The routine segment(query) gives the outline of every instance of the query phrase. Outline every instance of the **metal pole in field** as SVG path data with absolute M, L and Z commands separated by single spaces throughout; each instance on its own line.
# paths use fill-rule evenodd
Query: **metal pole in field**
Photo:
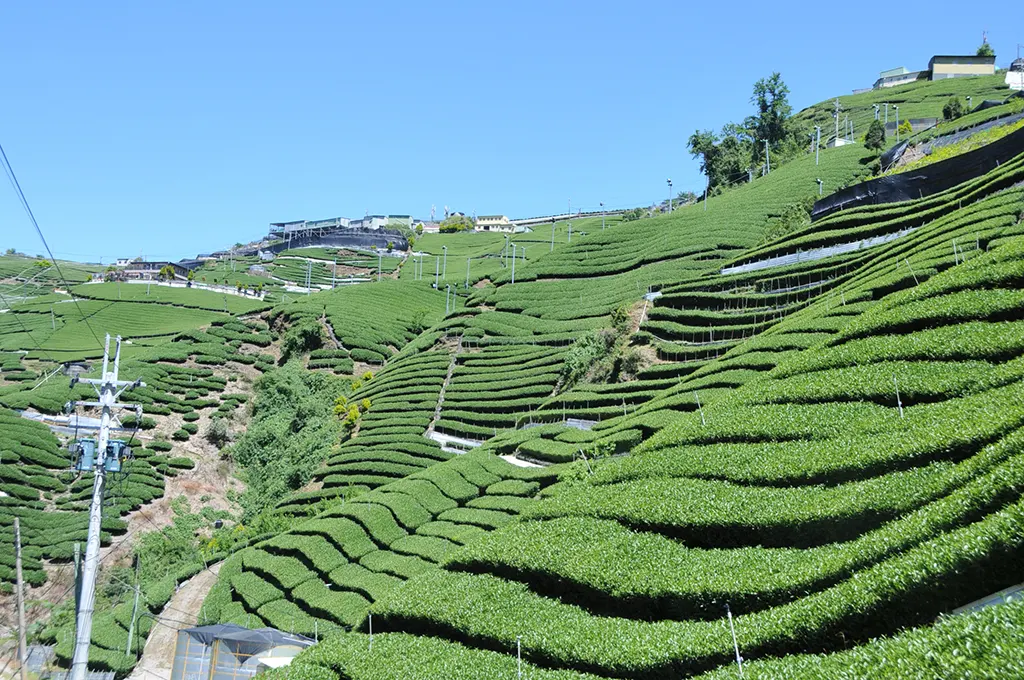
M 555 233 L 556 223 L 554 218 L 552 218 L 552 227 L 551 246 L 550 250 L 553 251 L 553 249 L 555 241 Z
M 337 257 L 334 260 L 332 271 L 332 291 L 336 286 L 336 277 Z
M 874 118 L 875 120 L 879 120 L 880 112 L 880 105 L 876 104 L 873 104 L 874 114 Z
M 567 243 L 571 243 L 572 226 L 571 219 L 568 224 L 568 236 Z
M 16 515 L 14 522 L 15 561 L 16 573 L 18 636 L 18 657 L 20 669 L 20 680 L 27 680 L 27 656 L 25 611 L 24 604 L 24 590 L 22 566 L 22 553 L 20 527 L 20 520 Z
M 127 639 L 125 655 L 131 655 L 131 643 L 135 628 L 140 594 L 139 580 L 140 562 L 139 558 L 136 554 L 135 561 L 135 570 L 134 599 L 131 619 Z
M 97 406 L 102 409 L 94 470 L 94 483 L 89 515 L 88 535 L 81 584 L 80 606 L 77 616 L 75 644 L 69 680 L 85 680 L 87 670 L 99 559 L 101 522 L 105 491 L 107 452 L 113 408 L 125 408 L 115 400 L 126 390 L 134 386 L 146 386 L 142 381 L 122 381 L 118 379 L 121 339 L 117 335 L 113 371 L 108 371 L 109 361 L 110 337 L 107 333 L 100 379 L 84 379 L 80 382 L 92 384 L 99 397 L 99 402 L 85 402 L 89 406 Z M 141 411 L 137 408 L 137 417 L 141 418 Z
M 517 668 L 518 678 L 522 678 L 522 669 L 521 646 L 521 640 L 522 636 L 516 636 L 517 652 Z
M 896 120 L 896 138 L 897 144 L 899 141 L 899 108 L 898 104 L 893 106 L 895 112 Z
M 470 272 L 471 258 L 467 256 L 467 266 L 466 281 L 465 286 L 467 290 L 469 287 Z
M 815 181 L 817 181 L 819 189 L 819 196 L 823 195 L 822 194 L 823 188 L 823 181 L 819 178 Z
M 449 308 L 450 288 L 450 284 L 446 284 L 446 316 L 449 312 Z
M 511 283 L 515 283 L 515 276 L 516 244 L 512 243 L 512 253 L 511 276 Z
M 604 208 L 603 202 L 600 202 L 599 204 L 601 208 L 602 212 L 602 232 L 605 228 L 605 218 L 606 214 Z
M 673 205 L 672 204 L 672 182 L 671 178 L 667 179 L 669 196 L 668 201 L 668 212 L 671 213 Z
M 734 645 L 735 657 L 739 671 L 740 677 L 744 677 L 742 662 L 742 658 L 739 652 L 737 640 L 731 610 L 727 603 L 726 608 L 731 632 Z
M 448 249 L 446 245 L 442 245 L 443 253 L 443 259 L 442 276 L 442 280 L 446 280 L 446 267 L 447 251 Z
M 768 140 L 765 140 L 766 164 L 767 171 L 766 174 L 770 174 L 770 164 L 769 145 Z
M 378 282 L 382 281 L 381 280 L 382 266 L 382 254 L 378 249 Z
M 439 277 L 440 257 L 435 255 L 435 279 L 434 288 L 439 290 L 438 285 L 439 281 Z
M 884 114 L 884 124 L 887 125 L 888 119 L 888 115 L 889 103 L 885 101 L 884 106 L 885 107 Z

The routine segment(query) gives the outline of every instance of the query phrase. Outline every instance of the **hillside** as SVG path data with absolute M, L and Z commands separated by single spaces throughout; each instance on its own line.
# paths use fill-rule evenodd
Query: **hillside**
M 127 337 L 122 374 L 148 384 L 127 394 L 146 411 L 144 421 L 123 423 L 137 450 L 105 519 L 104 611 L 93 630 L 91 666 L 127 675 L 153 624 L 149 617 L 130 641 L 131 600 L 122 542 L 140 557 L 145 608 L 157 614 L 182 581 L 218 563 L 217 580 L 193 620 L 276 627 L 320 641 L 271 677 L 303 680 L 410 678 L 734 678 L 742 655 L 744 677 L 867 677 L 873 668 L 889 677 L 1014 677 L 1024 670 L 1005 650 L 1020 644 L 1020 602 L 953 616 L 955 609 L 1021 583 L 1024 552 L 1024 152 L 952 188 L 909 201 L 847 208 L 815 221 L 791 219 L 797 206 L 871 177 L 878 154 L 852 144 L 798 156 L 765 176 L 674 212 L 631 221 L 585 218 L 509 238 L 496 234 L 430 234 L 384 267 L 384 279 L 305 295 L 257 300 L 200 290 L 74 282 L 70 291 L 13 293 L 0 322 L 0 531 L 9 535 L 15 514 L 27 528 L 27 576 L 35 598 L 62 604 L 36 636 L 67 662 L 73 633 L 64 574 L 73 544 L 84 536 L 87 479 L 68 472 L 67 426 L 54 432 L 14 411 L 54 415 L 89 392 L 61 375 L 42 381 L 59 361 L 84 361 L 95 376 L 99 332 Z M 951 93 L 1006 97 L 994 79 L 908 85 L 888 93 L 908 116 L 934 116 Z M 275 267 L 316 266 L 314 281 L 330 283 L 335 252 L 306 248 L 283 252 Z M 840 99 L 860 131 L 874 115 L 868 94 Z M 13 554 L 0 547 L 0 581 L 9 590 Z M 934 133 L 953 132 L 994 119 L 978 113 Z M 794 118 L 819 125 L 825 101 Z

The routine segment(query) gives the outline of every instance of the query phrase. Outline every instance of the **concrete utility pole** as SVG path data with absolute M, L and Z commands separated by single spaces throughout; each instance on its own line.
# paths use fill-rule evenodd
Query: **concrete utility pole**
M 835 127 L 835 138 L 838 143 L 839 137 L 839 113 L 841 109 L 840 99 L 836 98 L 834 103 L 835 111 L 834 109 Z
M 671 213 L 672 211 L 672 182 L 671 178 L 667 179 L 668 189 L 668 212 Z
M 140 569 L 140 560 L 137 554 L 135 560 L 135 572 L 134 595 L 132 614 L 127 638 L 126 649 L 126 655 L 131 655 L 131 643 L 135 631 L 140 593 L 139 575 Z
M 25 610 L 24 605 L 24 590 L 22 566 L 22 553 L 19 517 L 14 517 L 14 526 L 15 556 L 17 598 L 16 596 L 18 627 L 18 655 L 20 670 L 20 680 L 27 680 L 27 656 Z
M 117 398 L 129 388 L 146 386 L 141 380 L 131 381 L 118 380 L 121 338 L 117 335 L 113 371 L 108 371 L 109 363 L 110 335 L 106 334 L 101 378 L 81 380 L 92 385 L 98 394 L 99 402 L 84 402 L 84 405 L 102 408 L 95 463 L 93 468 L 94 482 L 90 510 L 86 551 L 82 573 L 80 603 L 77 618 L 74 650 L 69 680 L 85 680 L 87 669 L 99 558 L 102 511 L 105 491 L 107 451 L 113 409 L 130 407 L 116 402 Z M 141 418 L 141 407 L 135 406 L 137 417 Z

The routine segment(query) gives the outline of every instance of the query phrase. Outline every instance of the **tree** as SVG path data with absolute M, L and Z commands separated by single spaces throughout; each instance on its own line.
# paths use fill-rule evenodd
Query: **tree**
M 756 164 L 763 162 L 764 141 L 768 142 L 769 148 L 778 148 L 788 135 L 787 122 L 792 110 L 787 97 L 789 93 L 788 88 L 782 80 L 779 72 L 774 72 L 768 79 L 763 78 L 755 82 L 751 101 L 757 112 L 743 123 L 756 141 L 753 150 L 753 158 Z
M 965 107 L 959 98 L 955 96 L 951 96 L 944 106 L 943 109 L 943 118 L 947 121 L 952 121 L 964 115 L 965 111 Z
M 900 123 L 898 128 L 898 132 L 901 136 L 905 137 L 910 136 L 913 132 L 912 127 L 909 120 L 905 120 Z
M 440 224 L 439 229 L 441 233 L 452 233 L 464 231 L 471 231 L 474 227 L 473 221 L 464 215 L 454 214 L 447 218 Z
M 175 271 L 172 265 L 167 265 L 163 266 L 158 273 L 158 278 L 162 280 L 168 281 L 172 281 L 175 277 Z
M 187 275 L 187 281 L 191 284 L 195 279 L 195 275 L 194 271 L 190 270 L 189 271 Z
M 240 293 L 242 290 L 242 286 L 241 282 L 236 280 L 236 290 Z
M 885 144 L 886 136 L 884 124 L 878 120 L 873 120 L 870 125 L 866 134 L 865 141 L 865 146 L 870 149 L 881 150 Z
M 994 50 L 991 45 L 985 40 L 978 48 L 976 52 L 976 56 L 987 57 L 996 57 Z
M 17 251 L 13 248 L 8 248 L 5 252 L 6 255 L 15 255 Z
M 416 234 L 421 236 L 423 233 L 424 229 L 423 224 L 418 224 L 415 229 Z

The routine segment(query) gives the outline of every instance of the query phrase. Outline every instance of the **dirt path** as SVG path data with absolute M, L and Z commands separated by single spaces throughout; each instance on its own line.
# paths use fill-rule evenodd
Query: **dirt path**
M 169 680 L 173 664 L 178 629 L 195 624 L 204 599 L 216 581 L 221 562 L 201 572 L 179 587 L 157 618 L 161 623 L 155 624 L 146 643 L 140 661 L 129 676 L 129 680 Z

